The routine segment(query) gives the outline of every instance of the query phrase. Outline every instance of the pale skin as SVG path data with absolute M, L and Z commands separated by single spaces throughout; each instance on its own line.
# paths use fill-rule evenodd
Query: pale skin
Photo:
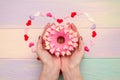
M 38 41 L 37 50 L 38 55 L 40 58 L 43 64 L 43 68 L 41 73 L 40 78 L 39 80 L 58 80 L 60 71 L 61 69 L 63 76 L 64 80 L 82 80 L 82 76 L 80 72 L 80 64 L 84 55 L 84 46 L 82 38 L 79 35 L 79 44 L 77 48 L 71 56 L 67 56 L 57 57 L 50 54 L 45 50 L 43 49 L 42 45 L 42 41 L 41 37 Z

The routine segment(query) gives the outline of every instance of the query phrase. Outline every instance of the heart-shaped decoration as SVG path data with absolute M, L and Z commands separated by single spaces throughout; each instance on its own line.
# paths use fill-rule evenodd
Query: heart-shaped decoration
M 63 19 L 57 19 L 57 21 L 59 24 L 63 22 Z
M 33 15 L 29 16 L 30 20 L 34 20 L 35 18 L 35 16 L 31 16 Z
M 39 56 L 38 58 L 37 56 L 37 60 L 40 60 Z
M 72 19 L 73 18 L 78 14 L 76 12 L 72 12 L 71 15 Z
M 34 47 L 34 43 L 32 42 L 30 42 L 28 46 L 31 48 L 33 45 Z
M 48 17 L 52 17 L 52 14 L 51 13 L 47 13 L 46 16 Z
M 28 20 L 26 24 L 26 26 L 30 26 L 31 24 L 31 20 Z
M 30 38 L 29 37 L 26 33 L 24 36 L 24 40 L 26 41 Z
M 91 27 L 91 29 L 96 29 L 96 24 L 93 24 Z
M 95 30 L 94 32 L 93 30 L 92 35 L 93 38 L 96 37 L 97 34 Z
M 85 45 L 84 50 L 88 52 L 90 51 L 90 50 L 87 45 L 86 47 Z

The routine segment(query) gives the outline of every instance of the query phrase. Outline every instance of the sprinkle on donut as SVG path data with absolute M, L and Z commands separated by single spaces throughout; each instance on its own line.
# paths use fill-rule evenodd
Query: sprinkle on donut
M 75 30 L 74 31 L 72 27 L 74 26 L 75 27 L 73 24 L 59 25 L 55 25 L 54 23 L 50 25 L 48 25 L 46 26 L 47 30 L 46 28 L 43 35 L 43 40 L 45 41 L 43 41 L 45 45 L 44 46 L 45 49 L 49 51 L 49 53 L 56 55 L 57 57 L 62 56 L 68 55 L 66 56 L 68 56 L 72 54 L 72 53 L 78 45 L 78 34 Z

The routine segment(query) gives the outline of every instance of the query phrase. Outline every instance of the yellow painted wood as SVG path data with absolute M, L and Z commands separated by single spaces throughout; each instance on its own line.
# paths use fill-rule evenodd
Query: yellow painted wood
M 28 34 L 30 37 L 29 41 L 27 42 L 24 41 L 24 29 L 0 29 L 0 58 L 36 58 L 36 54 L 32 53 L 30 48 L 28 46 L 28 42 L 31 42 L 32 41 L 36 43 L 38 39 L 38 36 L 42 34 L 43 29 L 30 29 L 29 34 Z M 93 47 L 88 44 L 90 44 L 90 40 L 88 39 L 90 39 L 91 31 L 90 29 L 78 29 L 80 34 L 82 35 L 86 46 L 87 44 L 90 48 L 90 52 L 85 54 L 85 58 L 119 58 L 120 56 L 120 41 L 119 43 L 120 39 L 120 30 L 119 28 L 117 29 L 99 29 L 95 30 L 97 31 L 97 36 L 94 41 L 95 43 L 95 45 Z

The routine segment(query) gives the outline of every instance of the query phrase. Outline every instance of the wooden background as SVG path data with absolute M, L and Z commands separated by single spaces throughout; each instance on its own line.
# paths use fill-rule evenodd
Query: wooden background
M 96 30 L 98 34 L 95 40 L 95 45 L 92 47 L 90 47 L 91 51 L 90 52 L 85 54 L 84 58 L 80 66 L 82 75 L 83 75 L 84 80 L 120 80 L 120 21 L 120 9 L 119 11 L 120 6 L 119 5 L 120 1 L 118 0 L 81 0 L 77 1 L 69 0 L 38 0 L 7 0 L 1 0 L 0 3 L 1 7 L 0 8 L 0 57 L 0 80 L 38 80 L 42 67 L 42 66 L 41 62 L 36 60 L 36 54 L 30 52 L 32 51 L 26 46 L 28 45 L 23 39 L 25 24 L 25 23 L 28 18 L 28 16 L 39 10 L 43 12 L 47 12 L 49 11 L 55 14 L 60 17 L 70 13 L 72 11 L 76 11 L 81 10 L 90 13 L 92 17 L 94 17 L 96 21 L 97 26 L 97 30 Z M 46 23 L 50 22 L 54 22 L 54 20 L 48 19 L 48 20 L 41 18 L 34 20 L 33 26 L 31 26 L 30 33 L 30 41 L 32 41 L 36 42 L 38 37 L 42 32 Z M 89 25 L 84 25 L 86 24 L 86 20 L 77 18 L 73 20 L 70 21 L 75 23 L 80 33 L 83 37 L 86 45 L 88 43 L 91 31 L 89 28 Z M 63 80 L 61 76 L 60 76 L 59 80 Z

